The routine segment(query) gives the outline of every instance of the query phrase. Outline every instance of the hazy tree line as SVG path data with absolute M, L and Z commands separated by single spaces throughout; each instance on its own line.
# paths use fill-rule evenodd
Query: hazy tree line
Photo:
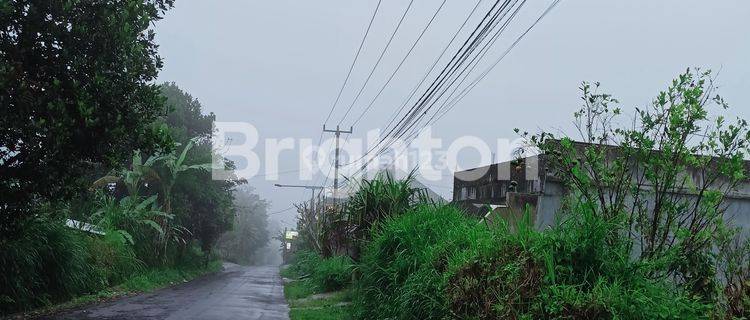
M 162 62 L 151 26 L 173 6 L 173 0 L 109 1 L 1 1 L 0 5 L 0 313 L 12 312 L 59 301 L 128 282 L 133 277 L 154 270 L 180 270 L 181 277 L 215 268 L 217 242 L 224 256 L 240 263 L 252 263 L 254 254 L 268 242 L 266 204 L 242 179 L 212 180 L 210 166 L 214 153 L 210 141 L 215 114 L 204 112 L 200 103 L 173 83 L 155 84 Z M 235 164 L 224 160 L 224 166 L 231 170 Z M 165 277 L 148 278 L 157 284 Z M 70 220 L 81 222 L 70 227 Z

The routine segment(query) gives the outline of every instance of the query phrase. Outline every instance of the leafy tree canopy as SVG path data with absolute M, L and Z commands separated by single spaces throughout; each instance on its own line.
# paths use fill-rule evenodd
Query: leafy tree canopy
M 132 150 L 139 149 L 147 150 L 163 141 L 165 134 L 163 128 L 152 126 L 153 121 L 165 111 L 158 85 L 151 84 L 162 65 L 150 26 L 173 5 L 173 0 L 111 0 L 91 1 L 8 0 L 0 2 L 0 115 L 0 207 L 3 212 L 0 223 L 0 232 L 4 233 L 24 217 L 29 215 L 35 205 L 42 201 L 68 196 L 79 186 L 81 173 L 98 163 L 111 166 L 132 155 Z

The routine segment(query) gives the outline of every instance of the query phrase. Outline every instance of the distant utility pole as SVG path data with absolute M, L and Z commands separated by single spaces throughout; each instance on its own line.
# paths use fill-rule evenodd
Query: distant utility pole
M 338 174 L 339 166 L 340 144 L 339 142 L 341 133 L 347 133 L 351 134 L 353 131 L 353 127 L 350 127 L 350 130 L 346 131 L 341 131 L 339 125 L 337 125 L 335 130 L 326 129 L 325 123 L 323 127 L 323 132 L 327 132 L 334 133 L 336 140 L 335 156 L 334 175 L 334 189 L 333 194 L 334 208 L 337 204 L 338 190 Z
M 310 208 L 311 212 L 315 213 L 314 209 L 315 205 L 315 190 L 321 190 L 325 188 L 324 186 L 320 186 L 300 185 L 291 185 L 279 184 L 275 184 L 273 185 L 277 187 L 290 188 L 302 188 L 306 189 L 311 190 L 312 196 L 311 194 L 311 199 Z

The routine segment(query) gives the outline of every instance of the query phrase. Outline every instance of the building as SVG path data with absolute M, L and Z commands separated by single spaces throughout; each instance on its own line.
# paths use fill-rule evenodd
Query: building
M 562 182 L 547 165 L 544 155 L 537 155 L 457 172 L 454 175 L 453 203 L 464 209 L 467 213 L 481 217 L 489 217 L 491 213 L 499 213 L 500 217 L 519 218 L 527 208 L 531 211 L 531 218 L 535 226 L 540 229 L 554 224 L 556 214 L 560 209 L 568 191 Z M 732 192 L 728 193 L 725 202 L 726 209 L 725 216 L 735 224 L 750 231 L 750 179 L 740 183 Z M 705 184 L 698 170 L 688 170 L 685 174 L 690 176 L 694 185 L 699 186 Z M 696 197 L 690 190 L 685 189 L 672 192 L 687 197 Z M 617 148 L 610 146 L 601 146 L 607 149 L 608 156 L 617 156 Z M 750 174 L 750 161 L 745 161 L 745 170 Z M 587 145 L 583 143 L 577 143 L 578 148 Z

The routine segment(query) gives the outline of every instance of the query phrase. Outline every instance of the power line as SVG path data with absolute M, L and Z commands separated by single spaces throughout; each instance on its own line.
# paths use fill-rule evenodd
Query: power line
M 468 15 L 459 28 L 448 43 L 443 49 L 439 56 L 435 60 L 431 66 L 419 82 L 414 88 L 401 106 L 397 111 L 393 113 L 390 119 L 388 124 L 384 127 L 386 130 L 392 125 L 396 118 L 406 106 L 429 76 L 450 47 L 454 42 L 457 37 L 477 10 L 479 6 L 484 0 L 479 0 Z
M 346 118 L 353 107 L 354 106 L 365 89 L 375 71 L 379 65 L 392 42 L 399 30 L 404 20 L 411 8 L 413 4 L 414 0 L 411 0 L 401 16 L 397 25 L 395 29 L 392 33 L 389 39 L 384 48 L 381 52 L 375 64 L 372 68 L 365 81 L 353 100 L 349 106 L 341 119 L 338 123 L 339 126 Z
M 450 104 L 450 107 L 437 118 L 436 122 L 438 121 L 466 96 L 469 92 L 475 88 L 477 84 L 483 80 L 510 52 L 534 27 L 558 5 L 561 0 L 554 0 L 533 24 L 523 32 L 505 52 L 488 68 L 482 73 L 465 88 L 459 94 Z
M 276 211 L 268 213 L 267 212 L 267 216 L 269 216 L 279 214 L 290 211 L 291 210 L 297 208 L 293 206 L 288 208 L 281 210 Z
M 497 64 L 504 59 L 507 55 L 525 36 L 536 25 L 561 1 L 559 0 L 554 0 L 548 7 L 532 25 L 523 32 L 503 54 L 486 70 L 469 85 L 460 92 L 455 98 L 451 99 L 456 90 L 455 89 L 444 103 L 420 129 L 412 132 L 408 139 L 409 141 L 413 140 L 421 129 L 427 127 L 431 122 L 433 123 L 441 119 L 446 114 L 476 86 Z M 457 89 L 466 79 L 467 74 L 462 81 L 456 88 Z M 477 66 L 476 63 L 472 69 L 472 70 Z
M 369 110 L 387 87 L 392 80 L 408 58 L 422 38 L 444 6 L 447 0 L 443 0 L 442 2 L 430 19 L 427 24 L 422 30 L 418 37 L 414 42 L 406 54 L 375 96 L 367 106 L 361 113 L 353 123 L 352 126 L 356 125 Z
M 401 124 L 395 136 L 397 140 L 402 137 L 404 133 L 411 129 L 432 107 L 455 82 L 466 69 L 466 66 L 459 73 L 461 67 L 472 54 L 480 43 L 484 40 L 488 32 L 498 24 L 504 18 L 507 13 L 506 9 L 512 8 L 518 1 L 514 2 L 512 6 L 508 7 L 510 0 L 506 0 L 500 8 L 496 11 L 469 45 L 458 57 L 453 64 L 445 73 L 441 73 L 442 79 L 439 75 L 431 87 L 415 105 L 405 122 Z M 429 104 L 429 107 L 423 111 L 421 110 Z M 456 78 L 452 77 L 459 72 Z
M 538 18 L 505 50 L 502 55 L 498 57 L 494 63 L 492 64 L 465 88 L 453 99 L 448 98 L 446 102 L 449 107 L 446 108 L 444 112 L 440 113 L 442 106 L 420 129 L 413 132 L 409 137 L 409 141 L 407 144 L 415 138 L 417 133 L 430 124 L 438 121 L 454 107 L 481 81 L 508 55 L 511 50 L 517 46 L 517 44 L 557 6 L 561 0 L 554 0 Z M 434 122 L 431 120 L 435 119 Z
M 360 43 L 356 53 L 353 61 L 349 69 L 346 77 L 329 112 L 324 122 L 327 123 L 331 116 L 338 103 L 351 75 L 354 68 L 359 57 L 365 42 L 369 34 L 371 28 L 379 10 L 382 0 L 379 0 L 370 20 L 365 33 Z
M 507 26 L 507 25 L 517 13 L 520 8 L 520 5 L 506 22 L 501 29 L 496 32 L 492 39 L 468 65 L 451 82 L 426 110 L 420 114 L 416 121 L 407 121 L 408 125 L 402 125 L 397 132 L 399 131 L 398 138 L 402 137 L 405 133 L 410 131 L 439 100 L 443 95 L 467 69 L 471 66 L 469 73 L 467 73 L 441 106 L 425 124 L 422 128 L 426 127 L 439 114 L 436 121 L 443 117 L 449 111 L 459 102 L 503 59 L 535 26 L 559 4 L 560 0 L 554 0 L 534 23 L 522 33 L 504 53 L 486 70 L 469 85 L 460 92 L 455 98 L 451 99 L 457 90 L 466 79 L 466 78 L 474 69 L 487 52 L 487 49 L 496 41 L 498 36 Z M 383 147 L 376 155 L 377 156 L 392 145 L 392 143 Z M 411 141 L 421 129 L 414 132 L 409 136 Z M 440 113 L 446 105 L 450 105 L 444 112 Z M 417 110 L 421 112 L 421 106 Z M 525 0 L 521 4 L 522 7 Z
M 356 64 L 361 53 L 367 38 L 369 34 L 380 7 L 382 3 L 382 0 L 379 0 L 373 12 L 366 29 L 361 41 L 359 45 L 354 58 L 350 66 L 344 81 L 341 86 L 335 100 L 324 121 L 324 126 L 329 120 L 339 102 L 343 92 L 347 85 Z M 320 146 L 323 138 L 323 131 L 321 131 L 319 137 L 317 145 Z
M 403 137 L 406 133 L 411 131 L 434 106 L 452 86 L 456 89 L 464 82 L 466 77 L 472 72 L 478 63 L 482 59 L 489 49 L 495 42 L 515 17 L 526 2 L 525 0 L 516 8 L 511 15 L 494 34 L 489 42 L 486 42 L 478 54 L 473 57 L 470 62 L 459 71 L 455 77 L 453 77 L 454 73 L 448 77 L 453 79 L 447 85 L 440 88 L 440 92 L 435 99 L 430 98 L 431 102 L 424 112 L 419 112 L 417 118 L 401 129 L 399 133 L 396 137 L 397 140 Z M 498 25 L 505 17 L 509 11 L 505 11 L 495 23 L 487 26 L 488 27 L 493 27 Z M 458 86 L 454 86 L 457 80 L 464 74 L 466 75 Z M 510 8 L 511 9 L 519 2 L 516 0 Z M 465 59 L 462 60 L 461 65 L 469 58 L 468 54 Z M 486 35 L 482 35 L 483 40 Z M 469 73 L 465 72 L 469 69 Z
M 501 0 L 496 0 L 495 2 L 447 64 L 443 68 L 427 89 L 417 101 L 401 119 L 383 138 L 360 159 L 365 158 L 390 137 L 396 136 L 410 123 L 425 104 L 429 100 L 445 81 L 451 73 L 453 73 L 463 60 L 469 54 L 476 48 L 475 44 L 481 39 L 498 16 L 507 6 L 510 0 L 506 0 L 500 8 L 496 10 Z M 387 146 L 380 149 L 385 150 Z

